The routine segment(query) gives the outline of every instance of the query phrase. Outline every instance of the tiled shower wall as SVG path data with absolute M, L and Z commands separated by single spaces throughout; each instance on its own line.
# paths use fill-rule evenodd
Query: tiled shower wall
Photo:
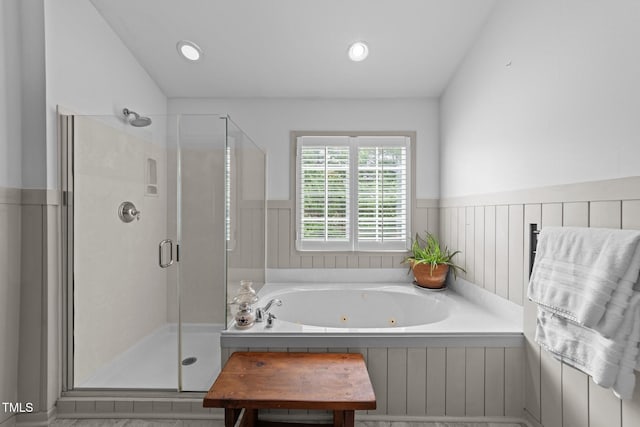
M 128 133 L 90 117 L 75 116 L 74 121 L 74 307 L 74 379 L 76 387 L 122 352 L 167 321 L 167 271 L 157 267 L 157 244 L 167 236 L 166 146 L 150 142 L 145 138 Z M 139 221 L 124 223 L 118 217 L 118 206 L 125 201 L 132 201 L 142 213 Z M 156 161 L 156 194 L 147 194 L 145 177 L 148 158 Z
M 636 178 L 564 186 L 503 194 L 441 201 L 441 237 L 448 246 L 464 251 L 457 259 L 467 270 L 465 279 L 524 307 L 525 358 L 525 406 L 528 413 L 538 422 L 546 427 L 628 427 L 640 425 L 640 386 L 631 401 L 619 401 L 611 392 L 596 385 L 584 374 L 553 358 L 534 343 L 536 308 L 526 297 L 529 269 L 529 224 L 534 223 L 540 227 L 551 226 L 571 226 L 640 229 L 640 180 Z

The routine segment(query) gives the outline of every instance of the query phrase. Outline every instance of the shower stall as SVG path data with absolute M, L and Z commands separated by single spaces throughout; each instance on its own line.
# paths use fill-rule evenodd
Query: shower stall
M 251 280 L 258 286 L 265 281 L 265 154 L 228 116 L 182 114 L 145 117 L 126 108 L 121 116 L 60 115 L 61 167 L 62 176 L 63 286 L 66 375 L 65 390 L 114 389 L 207 391 L 220 369 L 220 333 L 226 326 L 230 317 L 228 301 L 242 279 Z

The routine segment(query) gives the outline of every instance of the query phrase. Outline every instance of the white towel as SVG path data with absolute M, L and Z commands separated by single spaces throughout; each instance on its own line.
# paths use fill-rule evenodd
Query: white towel
M 612 336 L 623 320 L 624 313 L 633 293 L 640 269 L 640 231 L 590 228 L 562 227 L 545 227 L 541 232 L 536 252 L 536 257 L 528 289 L 528 297 L 551 313 L 555 313 L 567 319 L 596 330 L 606 337 Z
M 573 322 L 554 313 L 550 313 L 539 307 L 535 340 L 545 349 L 564 362 L 581 370 L 591 376 L 596 383 L 607 388 L 612 388 L 615 395 L 622 399 L 628 399 L 632 397 L 635 381 L 634 369 L 640 368 L 639 348 L 640 342 L 640 293 L 636 293 L 631 300 L 622 323 L 612 338 L 604 337 L 596 331 Z

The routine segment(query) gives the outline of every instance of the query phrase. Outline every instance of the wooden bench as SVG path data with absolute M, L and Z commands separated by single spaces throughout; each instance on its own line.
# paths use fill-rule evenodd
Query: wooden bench
M 204 399 L 203 407 L 225 407 L 225 427 L 234 427 L 243 408 L 245 411 L 240 424 L 244 427 L 250 427 L 256 424 L 277 424 L 258 420 L 258 409 L 282 409 L 329 410 L 333 411 L 333 426 L 338 427 L 354 427 L 354 410 L 370 410 L 376 408 L 375 396 L 362 354 L 253 352 L 237 352 L 232 354 Z

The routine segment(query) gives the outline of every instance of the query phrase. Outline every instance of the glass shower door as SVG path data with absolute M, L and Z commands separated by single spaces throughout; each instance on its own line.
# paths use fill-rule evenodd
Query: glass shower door
M 226 117 L 206 115 L 181 115 L 178 120 L 178 145 L 179 185 L 178 198 L 180 257 L 178 273 L 178 322 L 180 326 L 180 389 L 184 391 L 205 391 L 209 389 L 220 369 L 220 333 L 225 323 L 227 270 L 226 265 L 226 201 L 225 180 L 227 170 Z
M 73 389 L 178 389 L 178 327 L 170 321 L 169 292 L 175 279 L 177 227 L 173 219 L 177 216 L 171 193 L 177 184 L 177 174 L 170 174 L 171 150 L 167 141 L 168 116 L 153 116 L 146 127 L 136 127 L 119 116 L 73 116 L 69 162 L 72 171 L 68 186 L 70 221 L 70 256 L 73 260 L 70 287 L 74 309 L 70 315 L 73 361 L 70 366 Z
M 68 389 L 142 389 L 192 391 L 207 391 L 220 369 L 220 331 L 228 325 L 227 292 L 244 279 L 253 280 L 257 289 L 265 280 L 265 155 L 229 118 L 216 115 L 178 115 L 174 116 L 151 116 L 149 120 L 136 120 L 136 126 L 121 117 L 107 116 L 68 116 L 67 148 L 68 154 L 65 190 L 68 194 L 67 264 L 70 272 L 67 276 L 67 351 L 70 355 L 66 378 Z

